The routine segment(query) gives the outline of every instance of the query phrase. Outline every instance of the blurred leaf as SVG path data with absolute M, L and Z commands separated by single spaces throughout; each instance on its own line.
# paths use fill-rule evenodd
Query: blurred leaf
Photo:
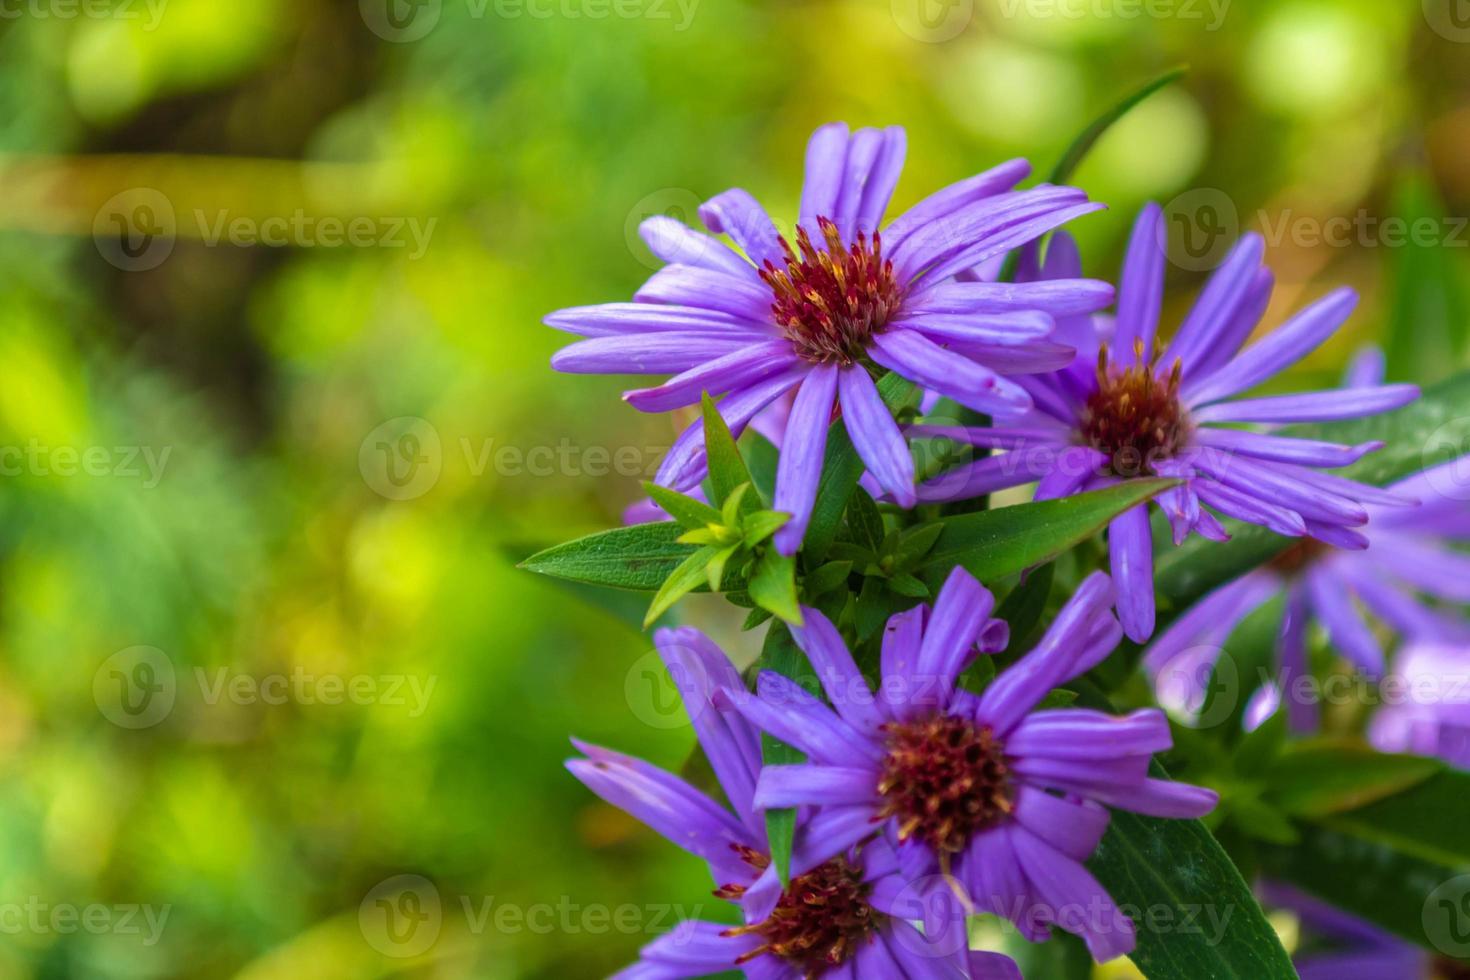
M 1400 176 L 1388 213 L 1407 224 L 1408 232 L 1401 246 L 1384 250 L 1393 260 L 1391 304 L 1385 328 L 1388 376 L 1393 380 L 1436 381 L 1464 363 L 1467 334 L 1470 330 L 1470 300 L 1465 293 L 1465 278 L 1470 272 L 1463 257 L 1465 241 L 1461 236 L 1458 248 L 1452 248 L 1445 239 L 1457 225 L 1446 218 L 1445 209 L 1426 174 L 1416 171 Z M 1426 241 L 1415 229 L 1432 228 L 1432 240 Z
M 832 561 L 807 574 L 804 584 L 808 595 L 816 597 L 845 585 L 853 569 L 853 563 L 849 561 Z
M 1470 797 L 1470 772 L 1443 770 L 1409 790 L 1349 811 L 1336 813 L 1321 820 L 1322 825 L 1390 845 L 1399 850 L 1428 860 L 1457 865 L 1470 865 L 1470 834 L 1466 833 L 1465 806 Z
M 1360 741 L 1332 741 L 1320 740 L 1292 745 L 1263 771 L 1271 804 L 1296 817 L 1320 817 L 1358 808 L 1409 789 L 1443 770 L 1443 764 L 1433 758 L 1380 753 Z
M 990 583 L 1048 561 L 1105 528 L 1114 517 L 1178 483 L 1170 480 L 1137 480 L 1063 499 L 1042 501 L 942 519 L 943 532 L 921 565 L 922 577 L 932 586 L 938 586 L 955 566 L 963 566 L 983 582 Z

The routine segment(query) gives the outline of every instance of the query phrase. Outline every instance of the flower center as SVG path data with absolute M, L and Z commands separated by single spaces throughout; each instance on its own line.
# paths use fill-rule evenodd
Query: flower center
M 1159 378 L 1155 363 L 1144 362 L 1140 340 L 1135 348 L 1139 356 L 1134 366 L 1121 371 L 1111 366 L 1106 344 L 1100 348 L 1097 372 L 1099 389 L 1088 399 L 1082 414 L 1081 430 L 1089 445 L 1107 455 L 1109 471 L 1118 477 L 1135 477 L 1148 472 L 1154 462 L 1172 457 L 1186 440 L 1190 426 L 1179 398 L 1182 365 L 1177 359 L 1166 377 Z
M 1293 577 L 1300 574 L 1305 568 L 1312 564 L 1325 553 L 1334 550 L 1331 546 L 1311 537 L 1303 537 L 1269 562 L 1268 567 L 1287 577 Z
M 1007 767 L 1001 746 L 988 726 L 979 726 L 970 720 L 945 714 L 936 714 L 913 721 L 885 724 L 887 751 L 878 788 L 886 801 L 878 819 L 896 817 L 900 822 L 900 839 L 918 837 L 943 855 L 961 851 L 975 833 L 996 824 L 1012 811 L 1013 800 Z
M 732 928 L 725 935 L 758 935 L 764 944 L 736 959 L 737 966 L 766 953 L 789 961 L 808 978 L 818 977 L 829 968 L 839 966 L 850 958 L 862 943 L 869 941 L 884 917 L 866 901 L 872 887 L 864 880 L 863 871 L 840 856 L 792 880 L 770 915 L 760 923 Z M 770 863 L 768 857 L 743 847 L 736 847 L 745 861 L 761 871 Z M 720 898 L 739 898 L 745 888 L 727 885 L 714 893 Z
M 778 325 L 802 358 L 815 363 L 835 362 L 846 365 L 862 360 L 872 336 L 884 327 L 902 299 L 891 261 L 882 257 L 880 235 L 875 231 L 870 239 L 860 231 L 852 245 L 844 248 L 837 226 L 826 217 L 817 218 L 825 246 L 813 245 L 805 229 L 798 226 L 795 251 L 784 237 L 779 240 L 785 256 L 784 270 L 767 260 L 759 275 L 773 289 L 772 311 Z

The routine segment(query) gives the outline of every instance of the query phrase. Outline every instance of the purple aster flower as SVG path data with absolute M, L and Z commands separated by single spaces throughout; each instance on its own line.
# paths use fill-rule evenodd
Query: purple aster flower
M 1060 371 L 1015 379 L 1033 395 L 1035 410 L 1022 418 L 985 429 L 919 426 L 910 434 L 947 437 L 1003 452 L 941 475 L 918 489 L 920 501 L 958 500 L 1038 480 L 1037 499 L 1060 497 L 1138 477 L 1178 477 L 1186 483 L 1157 497 L 1179 544 L 1192 530 L 1218 541 L 1229 537 L 1209 509 L 1290 536 L 1311 535 L 1336 542 L 1367 521 L 1366 503 L 1385 502 L 1383 491 L 1322 471 L 1352 463 L 1381 444 L 1338 445 L 1234 428 L 1237 423 L 1275 424 L 1357 418 L 1397 408 L 1417 398 L 1418 389 L 1408 384 L 1227 401 L 1264 382 L 1310 353 L 1334 333 L 1356 304 L 1356 295 L 1346 288 L 1327 295 L 1254 344 L 1242 350 L 1267 308 L 1274 277 L 1262 264 L 1263 242 L 1259 235 L 1246 235 L 1214 275 L 1168 345 L 1155 342 L 1164 283 L 1163 221 L 1160 209 L 1150 204 L 1138 218 L 1125 259 L 1114 320 L 1060 322 L 1055 339 L 1077 346 L 1077 359 Z M 1129 638 L 1142 643 L 1153 633 L 1155 619 L 1151 535 L 1146 505 L 1117 516 L 1108 530 L 1113 574 L 1118 584 L 1119 616 Z M 1069 278 L 1081 273 L 1076 251 L 1068 238 L 1057 236 L 1036 276 Z
M 1289 886 L 1267 881 L 1259 887 L 1263 902 L 1295 912 L 1306 936 L 1315 948 L 1297 954 L 1293 960 L 1301 980 L 1427 980 L 1436 975 L 1431 969 L 1431 957 L 1424 951 L 1368 923 Z
M 1164 817 L 1197 817 L 1212 810 L 1218 797 L 1209 790 L 1148 777 L 1150 756 L 1172 746 L 1164 713 L 1153 708 L 1121 717 L 1080 709 L 1034 710 L 1051 690 L 1099 663 L 1116 646 L 1122 632 L 1111 612 L 1112 584 L 1102 572 L 1087 578 L 1034 649 L 977 695 L 956 686 L 958 676 L 980 646 L 992 648 L 1002 632 L 989 617 L 994 598 L 966 570 L 956 568 L 930 611 L 924 605 L 889 619 L 882 643 L 880 689 L 871 691 L 834 626 L 817 609 L 803 608 L 805 625 L 792 632 L 814 667 L 835 711 L 776 673 L 760 676 L 757 696 L 734 696 L 746 718 L 807 754 L 806 764 L 764 768 L 753 801 L 761 808 L 816 806 L 822 819 L 879 829 L 895 847 L 910 882 L 951 874 L 976 908 L 1010 918 L 1032 941 L 1046 939 L 1051 921 L 1082 936 L 1099 962 L 1133 949 L 1133 926 L 1083 865 L 1104 834 L 1111 806 Z M 837 836 L 817 853 L 837 853 L 848 843 Z
M 873 828 L 861 815 L 800 812 L 792 856 L 790 884 L 783 890 L 770 857 L 763 816 L 752 804 L 761 761 L 759 732 L 731 708 L 731 692 L 744 692 L 738 674 L 719 648 L 695 629 L 660 630 L 654 641 L 681 694 L 699 740 L 731 807 L 722 806 L 683 780 L 638 759 L 575 741 L 586 757 L 567 762 L 571 772 L 601 798 L 635 816 L 674 843 L 707 862 L 717 888 L 714 894 L 739 906 L 744 925 L 688 920 L 644 948 L 639 962 L 616 975 L 621 980 L 674 980 L 740 969 L 752 980 L 795 980 L 818 977 L 846 980 L 875 977 L 933 980 L 1022 980 L 1014 964 L 1002 955 L 968 950 L 963 915 L 945 914 L 943 905 L 909 887 L 899 872 L 900 859 L 886 840 L 873 839 Z M 925 921 L 922 932 L 907 920 Z
M 737 436 L 758 411 L 784 393 L 796 389 L 778 469 L 774 506 L 793 517 L 776 535 L 777 547 L 789 555 L 799 547 L 813 507 L 829 425 L 840 412 L 862 462 L 887 492 L 911 505 L 914 498 L 914 466 L 903 436 L 872 381 L 885 368 L 992 416 L 1012 416 L 1030 409 L 1030 397 L 1003 373 L 1050 370 L 1070 360 L 1070 351 L 1048 341 L 1054 318 L 1099 309 L 1111 301 L 1111 287 L 1094 281 L 1005 284 L 952 281 L 958 273 L 1021 245 L 1073 218 L 1101 208 L 1076 189 L 1048 186 L 1012 191 L 1030 171 L 1026 161 L 1013 161 L 936 192 L 878 231 L 902 166 L 906 144 L 902 128 L 858 130 L 837 122 L 819 128 L 810 139 L 795 244 L 780 236 L 772 220 L 748 192 L 732 188 L 703 204 L 699 216 L 709 231 L 727 234 L 745 254 L 664 216 L 649 218 L 639 229 L 652 251 L 669 264 L 649 279 L 630 302 L 565 309 L 547 316 L 546 324 L 585 337 L 554 355 L 553 367 L 573 373 L 674 374 L 661 386 L 628 392 L 625 400 L 642 411 L 665 411 L 696 403 L 704 392 L 723 397 L 719 410 Z M 696 422 L 679 437 L 657 475 L 658 483 L 686 492 L 706 474 L 702 423 Z
M 1383 675 L 1385 651 L 1360 610 L 1360 605 L 1404 637 L 1470 645 L 1470 620 L 1418 600 L 1422 594 L 1460 605 L 1470 601 L 1470 556 L 1451 545 L 1470 540 L 1470 502 L 1439 492 L 1467 465 L 1464 459 L 1444 464 L 1396 483 L 1383 493 L 1394 504 L 1367 506 L 1368 525 L 1360 530 L 1338 528 L 1327 538 L 1306 537 L 1271 562 L 1208 594 L 1175 621 L 1147 650 L 1143 662 L 1159 683 L 1161 700 L 1189 712 L 1201 705 L 1208 681 L 1224 644 L 1240 622 L 1274 596 L 1285 593 L 1285 613 L 1278 642 L 1280 685 L 1265 689 L 1252 705 L 1248 724 L 1256 725 L 1274 712 L 1284 692 L 1292 729 L 1309 732 L 1318 726 L 1315 699 L 1293 696 L 1295 679 L 1307 673 L 1308 626 L 1315 618 L 1325 629 L 1334 648 L 1370 678 Z

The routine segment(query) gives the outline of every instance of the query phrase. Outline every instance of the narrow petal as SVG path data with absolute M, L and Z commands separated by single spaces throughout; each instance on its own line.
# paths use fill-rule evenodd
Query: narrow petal
M 1113 286 L 1098 280 L 1074 278 L 1023 283 L 1007 283 L 943 281 L 917 288 L 903 303 L 904 315 L 950 314 L 971 315 L 989 315 L 1014 312 L 1037 311 L 1055 317 L 1073 316 L 1092 313 L 1106 308 L 1114 300 Z
M 1032 482 L 1045 473 L 1032 472 L 1025 462 L 1028 456 L 1027 452 L 1014 452 L 985 457 L 941 473 L 920 485 L 917 491 L 917 500 L 922 503 L 934 503 L 973 499 L 999 490 Z
M 1232 314 L 1225 328 L 1221 330 L 1215 343 L 1200 352 L 1193 362 L 1192 376 L 1204 377 L 1216 371 L 1235 355 L 1256 330 L 1269 307 L 1275 284 L 1275 277 L 1269 268 L 1261 267 L 1256 270 L 1254 278 L 1245 295 Z
M 752 342 L 777 336 L 770 325 L 708 308 L 702 304 L 694 306 L 673 306 L 650 303 L 609 303 L 560 310 L 546 316 L 543 322 L 548 326 L 585 337 L 602 337 L 649 333 L 690 333 L 722 336 L 745 335 Z
M 1196 479 L 1191 485 L 1202 502 L 1228 516 L 1249 523 L 1265 527 L 1283 536 L 1298 537 L 1306 534 L 1306 524 L 1301 515 L 1294 511 L 1247 495 L 1221 483 L 1206 479 Z
M 810 369 L 804 363 L 745 388 L 730 393 L 719 403 L 718 410 L 734 435 L 738 437 L 754 417 L 779 397 L 800 383 Z M 707 472 L 703 426 L 702 420 L 695 420 L 677 439 L 660 465 L 655 480 L 659 485 L 686 492 L 698 486 Z
M 1060 611 L 1036 648 L 1000 675 L 983 693 L 977 713 L 977 719 L 992 726 L 999 736 L 1004 737 L 1054 687 L 1073 676 L 1073 669 L 1088 637 L 1113 603 L 1114 593 L 1111 580 L 1103 573 L 1094 573 L 1081 583 L 1073 597 Z
M 870 805 L 875 807 L 882 801 L 877 789 L 877 776 L 872 769 L 811 765 L 776 765 L 765 767 L 761 772 L 755 796 L 755 806 L 761 809 L 806 806 Z
M 922 200 L 892 222 L 883 232 L 884 245 L 889 254 L 915 232 L 974 202 L 1009 190 L 1032 173 L 1030 163 L 1023 159 L 1015 159 L 937 191 Z
M 828 433 L 837 392 L 838 370 L 835 365 L 821 365 L 812 369 L 798 391 L 788 422 L 777 469 L 773 509 L 791 514 L 791 520 L 775 533 L 775 544 L 783 555 L 793 555 L 800 547 L 810 519 L 821 474 Z
M 1248 574 L 1207 594 L 1181 615 L 1158 637 L 1146 651 L 1143 662 L 1148 671 L 1157 674 L 1188 647 L 1206 643 L 1217 645 L 1225 639 L 1243 619 L 1278 591 L 1278 583 L 1274 575 Z
M 917 330 L 939 343 L 976 344 L 1003 346 L 1020 346 L 1048 337 L 1055 329 L 1055 321 L 1049 315 L 1027 311 L 1000 315 L 972 314 L 949 314 L 939 313 L 908 316 L 892 326 Z
M 1294 468 L 1289 468 L 1289 464 L 1255 462 L 1244 457 L 1202 452 L 1192 460 L 1195 466 L 1227 486 L 1260 502 L 1266 496 L 1279 505 L 1295 511 L 1304 517 L 1329 523 L 1358 526 L 1367 522 L 1367 511 L 1357 502 L 1303 482 Z
M 1334 468 L 1350 465 L 1369 453 L 1384 447 L 1381 441 L 1366 442 L 1355 446 L 1237 430 L 1202 428 L 1196 431 L 1194 439 L 1199 444 L 1242 454 L 1259 459 L 1319 467 Z
M 1095 960 L 1105 962 L 1133 951 L 1135 943 L 1133 923 L 1117 909 L 1107 892 L 1080 863 L 1058 851 L 1026 830 L 1018 828 L 1011 832 L 1012 844 L 1029 882 L 1038 896 L 1056 915 L 1058 926 L 1081 937 Z
M 576 342 L 558 351 L 552 356 L 551 364 L 554 369 L 568 373 L 619 374 L 658 374 L 683 372 L 732 353 L 749 345 L 749 338 L 740 334 L 728 335 L 684 333 L 651 333 L 634 335 L 599 337 Z
M 1269 397 L 1221 403 L 1194 410 L 1190 414 L 1196 422 L 1256 422 L 1267 423 L 1322 422 L 1371 416 L 1402 407 L 1416 400 L 1421 393 L 1417 385 L 1399 384 L 1370 389 L 1339 390 Z
M 1183 363 L 1186 379 L 1196 378 L 1195 370 L 1201 358 L 1217 345 L 1234 320 L 1235 314 L 1248 299 L 1262 259 L 1264 244 L 1262 237 L 1253 233 L 1242 236 L 1225 261 L 1211 276 L 1199 298 L 1169 345 L 1164 357 L 1166 364 L 1178 359 Z
M 845 720 L 859 730 L 874 733 L 887 719 L 838 631 L 824 614 L 810 607 L 802 607 L 804 625 L 791 627 L 792 636 L 800 649 L 804 652 L 822 684 L 830 702 Z
M 1357 304 L 1357 294 L 1351 289 L 1344 288 L 1335 291 L 1308 307 L 1264 338 L 1242 352 L 1220 369 L 1196 384 L 1186 385 L 1184 394 L 1191 406 L 1209 404 L 1253 387 L 1286 369 L 1318 347 L 1342 325 Z
M 917 606 L 912 609 L 892 616 L 885 626 L 881 647 L 880 660 L 882 679 L 878 693 L 880 699 L 893 717 L 905 717 L 919 686 L 917 676 L 919 658 L 923 635 L 924 606 Z M 942 706 L 936 701 L 926 706 L 936 709 Z
M 862 197 L 854 221 L 855 227 L 871 236 L 879 227 L 896 186 L 904 164 L 906 153 L 906 133 L 901 126 L 889 126 L 882 131 L 882 146 L 863 186 Z
M 690 229 L 680 221 L 666 215 L 656 215 L 640 222 L 639 235 L 655 256 L 667 263 L 700 267 L 738 278 L 759 281 L 755 266 L 717 239 Z
M 1303 698 L 1298 690 L 1297 679 L 1309 675 L 1307 640 L 1310 605 L 1305 588 L 1296 583 L 1288 591 L 1278 641 L 1278 649 L 1280 656 L 1280 686 L 1287 704 L 1289 728 L 1300 734 L 1315 731 L 1319 723 L 1319 705 L 1314 701 Z
M 779 235 L 773 221 L 757 201 L 746 191 L 737 188 L 725 191 L 701 205 L 699 209 L 700 220 L 713 232 L 727 234 L 746 254 L 757 267 L 768 261 L 780 268 L 784 263 L 784 255 L 779 243 Z
M 949 692 L 959 672 L 968 661 L 980 629 L 994 607 L 994 597 L 966 570 L 958 565 L 948 576 L 935 601 L 925 629 L 916 672 L 920 679 L 937 684 L 941 692 Z
M 663 412 L 697 403 L 705 392 L 717 397 L 737 388 L 744 388 L 798 366 L 800 362 L 787 341 L 777 340 L 752 344 L 695 367 L 656 387 L 627 391 L 623 397 L 626 402 L 642 412 Z
M 1149 778 L 1138 784 L 1090 790 L 1092 798 L 1113 808 L 1149 816 L 1171 819 L 1197 819 L 1213 811 L 1219 802 L 1219 795 L 1211 789 L 1171 781 Z
M 1013 217 L 1001 222 L 989 221 L 977 226 L 970 221 L 962 232 L 967 245 L 943 258 L 926 265 L 903 265 L 900 272 L 933 281 L 945 279 L 988 259 L 1005 253 L 1079 217 L 1105 209 L 1105 205 L 1084 200 L 1067 206 L 1055 206 L 1023 212 L 1023 217 Z M 1036 193 L 1044 189 L 1039 189 L 1023 193 Z M 901 267 L 896 260 L 895 268 Z
M 1172 739 L 1166 716 L 1158 709 L 1142 709 L 1121 717 L 1086 709 L 1066 708 L 1045 710 L 1032 713 L 1006 739 L 1007 754 L 1078 760 L 1104 759 L 1122 755 L 1149 755 L 1171 749 Z
M 741 318 L 759 322 L 767 316 L 772 302 L 771 290 L 762 282 L 753 276 L 734 277 L 724 272 L 696 266 L 674 264 L 666 266 L 653 274 L 635 294 L 635 301 L 650 304 L 665 304 L 683 307 L 700 306 Z
M 762 671 L 758 681 L 758 697 L 742 692 L 730 692 L 729 697 L 736 708 L 754 725 L 803 751 L 815 763 L 827 765 L 851 765 L 864 760 L 877 762 L 883 753 L 871 740 L 849 725 L 830 709 L 791 680 L 771 671 Z
M 846 123 L 835 122 L 819 127 L 809 140 L 806 152 L 803 186 L 800 205 L 800 223 L 814 241 L 821 241 L 817 217 L 835 218 L 837 201 L 842 188 L 849 146 L 849 130 Z
M 868 470 L 885 490 L 903 507 L 910 508 L 915 504 L 915 472 L 912 454 L 891 412 L 880 396 L 866 368 L 861 365 L 853 365 L 841 370 L 838 377 L 839 397 L 845 427 L 859 456 Z
M 1353 605 L 1352 595 L 1345 590 L 1342 581 L 1325 569 L 1319 567 L 1311 570 L 1307 577 L 1307 590 L 1317 617 L 1327 629 L 1331 641 L 1341 653 L 1371 677 L 1381 676 L 1384 668 L 1384 655 L 1382 649 Z
M 1060 797 L 1024 784 L 1017 791 L 1014 816 L 1021 826 L 1074 860 L 1085 861 L 1091 857 L 1106 830 L 1111 817 L 1106 808 L 1084 799 Z
M 641 980 L 674 980 L 730 971 L 739 957 L 759 947 L 763 939 L 756 935 L 729 936 L 730 925 L 696 920 L 684 920 L 640 950 L 644 962 L 638 965 L 649 968 L 653 972 L 640 972 L 634 967 L 614 977 Z
M 1142 341 L 1145 364 L 1151 356 L 1153 339 L 1157 329 L 1164 290 L 1165 256 L 1163 246 L 1165 239 L 1163 215 L 1158 205 L 1150 203 L 1140 213 L 1130 238 L 1121 276 L 1113 348 L 1115 356 L 1133 364 L 1135 344 Z
M 1114 518 L 1109 527 L 1109 545 L 1112 576 L 1117 588 L 1117 612 L 1125 633 L 1135 642 L 1144 644 L 1152 634 L 1155 622 L 1152 534 L 1146 506 L 1137 506 Z
M 1031 400 L 1025 391 L 990 370 L 940 346 L 911 330 L 904 329 L 883 333 L 874 338 L 870 353 L 876 362 L 925 387 L 938 391 L 965 406 L 992 416 L 1015 417 L 1031 409 Z

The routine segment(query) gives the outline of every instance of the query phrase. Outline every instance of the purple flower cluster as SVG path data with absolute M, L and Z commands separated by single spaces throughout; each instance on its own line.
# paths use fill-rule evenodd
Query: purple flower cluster
M 810 138 L 798 220 L 788 238 L 747 191 L 726 190 L 699 208 L 708 235 L 663 216 L 645 220 L 639 232 L 664 265 L 627 302 L 561 309 L 545 322 L 580 337 L 553 357 L 564 372 L 668 376 L 624 396 L 639 411 L 672 412 L 712 397 L 733 434 L 755 425 L 779 448 L 772 507 L 790 516 L 771 541 L 782 557 L 801 551 L 821 482 L 829 428 L 840 419 L 865 469 L 863 485 L 902 512 L 1036 483 L 1036 499 L 1055 499 L 1148 477 L 1175 481 L 1154 498 L 1179 545 L 1192 531 L 1217 542 L 1229 537 L 1222 515 L 1300 540 L 1280 560 L 1212 593 L 1156 640 L 1145 661 L 1155 671 L 1222 641 L 1242 618 L 1277 592 L 1287 592 L 1282 658 L 1286 681 L 1305 670 L 1306 619 L 1315 614 L 1344 653 L 1367 672 L 1382 670 L 1384 654 L 1354 605 L 1355 597 L 1404 634 L 1426 640 L 1464 639 L 1464 627 L 1410 597 L 1414 592 L 1467 602 L 1470 560 L 1439 542 L 1470 535 L 1465 510 L 1427 502 L 1434 471 L 1384 490 L 1332 473 L 1382 446 L 1327 443 L 1277 431 L 1282 424 L 1360 418 L 1405 406 L 1419 391 L 1363 375 L 1337 391 L 1239 398 L 1309 355 L 1338 331 L 1357 301 L 1349 289 L 1326 294 L 1253 343 L 1274 291 L 1259 235 L 1244 236 L 1167 342 L 1159 335 L 1165 263 L 1163 214 L 1149 205 L 1135 223 L 1117 288 L 1083 277 L 1080 255 L 1061 225 L 1100 208 L 1077 189 L 1045 185 L 1018 191 L 1030 167 L 1016 160 L 941 190 L 885 223 L 906 150 L 904 131 L 829 124 Z M 735 906 L 736 923 L 687 922 L 651 944 L 621 978 L 683 978 L 740 968 L 748 977 L 1019 977 L 1007 957 L 969 950 L 967 916 L 981 912 L 1009 919 L 1032 942 L 1058 928 L 1079 936 L 1099 962 L 1131 952 L 1135 927 L 1087 868 L 1116 808 L 1159 818 L 1198 818 L 1215 808 L 1214 791 L 1149 776 L 1152 756 L 1173 746 L 1168 721 L 1157 708 L 1119 716 L 1049 697 L 1110 655 L 1125 635 L 1142 644 L 1154 634 L 1153 536 L 1146 504 L 1114 517 L 1108 531 L 1110 572 L 1086 576 L 1032 649 L 977 691 L 960 682 L 968 666 L 1009 643 L 989 590 L 957 568 L 933 601 L 891 616 L 866 671 L 824 612 L 805 605 L 790 633 L 816 673 L 820 693 L 766 670 L 750 692 L 723 652 L 694 629 L 663 630 L 655 637 L 728 805 L 641 761 L 587 744 L 568 768 L 591 789 L 707 863 L 718 895 Z M 926 412 L 943 398 L 984 417 L 984 425 L 901 424 L 876 383 L 890 371 L 923 391 Z M 657 484 L 701 501 L 709 470 L 702 420 L 682 432 L 658 471 Z M 975 458 L 937 474 L 919 471 L 914 443 L 937 438 L 974 448 Z M 797 814 L 788 879 L 779 877 L 765 815 L 775 809 Z M 761 732 L 805 754 L 801 765 L 763 765 Z M 630 519 L 659 519 L 651 504 L 630 511 Z M 1015 262 L 1013 281 L 997 281 L 1007 256 Z

